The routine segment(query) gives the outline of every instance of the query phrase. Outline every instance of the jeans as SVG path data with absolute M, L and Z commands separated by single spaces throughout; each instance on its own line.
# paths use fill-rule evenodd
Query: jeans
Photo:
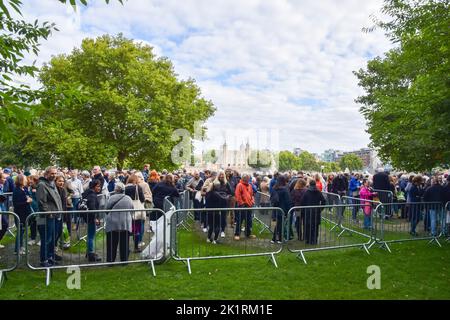
M 372 219 L 371 215 L 366 215 L 365 213 L 364 218 L 364 229 L 371 229 L 372 225 L 371 217 Z
M 21 230 L 16 233 L 15 251 L 15 252 L 19 252 L 20 248 L 24 247 L 23 246 L 23 238 L 25 230 L 25 226 L 24 223 L 20 222 L 20 228 L 17 228 Z
M 46 217 L 46 225 L 38 225 L 38 231 L 41 239 L 40 254 L 40 261 L 45 262 L 50 259 L 54 259 L 55 237 L 55 219 Z
M 96 226 L 95 222 L 91 222 L 93 223 L 88 223 L 87 245 L 87 253 L 94 253 L 95 251 L 95 240 L 96 230 Z
M 431 235 L 433 236 L 437 236 L 436 231 L 436 226 L 437 210 L 435 209 L 430 209 L 429 212 L 429 220 L 431 228 Z
M 236 225 L 235 232 L 235 236 L 240 236 L 242 219 L 245 219 L 246 221 L 245 233 L 246 237 L 249 237 L 251 233 L 252 227 L 252 212 L 253 211 L 250 210 L 246 211 L 236 211 L 236 217 L 235 215 Z
M 282 241 L 282 234 L 283 216 L 283 212 L 277 211 L 275 212 L 276 226 L 273 234 L 272 241 Z
M 8 216 L 9 217 L 7 214 L 1 214 L 1 227 L 2 227 L 0 231 L 0 239 L 1 241 L 6 233 L 7 233 L 9 226 Z
M 30 234 L 31 240 L 36 240 L 37 233 L 36 216 L 33 216 L 29 219 L 30 223 L 30 230 L 31 236 Z
M 56 247 L 58 243 L 61 238 L 63 230 L 63 222 L 62 218 L 60 219 L 55 219 L 55 245 Z

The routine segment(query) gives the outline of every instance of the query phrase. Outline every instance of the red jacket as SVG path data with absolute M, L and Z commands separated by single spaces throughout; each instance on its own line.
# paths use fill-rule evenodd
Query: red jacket
M 235 191 L 235 195 L 236 201 L 239 206 L 252 207 L 254 204 L 253 191 L 252 186 L 248 183 L 243 183 L 241 180 L 237 186 Z

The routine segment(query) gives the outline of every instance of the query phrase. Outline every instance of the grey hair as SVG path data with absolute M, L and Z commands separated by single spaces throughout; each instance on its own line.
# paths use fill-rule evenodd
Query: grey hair
M 125 189 L 125 185 L 121 182 L 116 182 L 114 190 L 115 193 L 123 193 Z
M 52 170 L 57 170 L 57 167 L 53 166 L 48 166 L 45 170 L 44 175 L 47 176 L 50 172 Z
M 83 176 L 87 176 L 90 177 L 90 174 L 87 170 L 83 170 L 85 171 L 82 171 L 81 175 Z

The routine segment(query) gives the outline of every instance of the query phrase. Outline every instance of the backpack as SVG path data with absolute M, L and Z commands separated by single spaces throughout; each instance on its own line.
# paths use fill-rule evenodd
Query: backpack
M 270 198 L 271 206 L 276 207 L 278 207 L 280 203 L 280 200 L 278 192 L 274 189 L 273 189 L 270 195 Z
M 89 209 L 87 205 L 88 200 L 86 198 L 82 198 L 78 204 L 77 208 L 76 209 L 80 211 L 88 211 Z M 86 222 L 87 222 L 87 212 L 81 212 L 80 214 L 79 212 L 79 217 Z
M 86 198 L 82 198 L 84 199 L 81 199 L 79 203 L 78 202 L 77 210 L 82 211 L 88 210 L 88 208 L 87 204 L 88 200 Z

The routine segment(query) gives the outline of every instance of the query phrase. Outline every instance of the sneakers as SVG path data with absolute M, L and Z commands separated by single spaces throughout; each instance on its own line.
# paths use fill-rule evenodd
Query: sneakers
M 63 249 L 69 249 L 71 245 L 70 242 L 66 242 L 65 244 L 64 242 Z
M 50 263 L 47 261 L 43 261 L 45 262 L 41 262 L 40 265 L 40 266 L 45 268 L 49 268 L 53 266 L 54 265 Z
M 37 246 L 40 246 L 41 244 L 40 240 L 39 242 L 36 243 Z
M 240 240 L 240 237 L 239 236 L 234 236 L 234 240 L 238 240 L 236 241 Z
M 31 246 L 35 245 L 36 243 L 36 241 L 34 240 L 30 240 L 29 242 L 28 240 L 28 245 Z
M 137 245 L 140 247 L 141 247 L 145 246 L 145 242 L 141 242 Z
M 211 241 L 208 237 L 206 241 L 207 243 L 211 243 Z
M 207 228 L 203 228 L 203 232 L 206 233 L 207 233 L 208 229 Z
M 213 239 L 212 244 L 216 245 L 214 244 L 217 244 L 216 240 L 214 240 Z
M 90 254 L 87 254 L 88 261 L 91 262 L 99 262 L 101 261 L 101 257 L 100 259 L 97 254 L 93 253 L 88 253 Z
M 222 231 L 220 235 L 221 238 L 225 238 L 225 232 Z
M 252 235 L 254 234 L 250 235 L 247 237 L 250 239 L 255 239 L 256 237 L 256 235 Z
M 5 246 L 0 244 L 0 249 L 6 248 L 5 247 Z
M 278 241 L 271 240 L 270 243 L 275 244 L 275 243 L 278 244 L 282 244 L 282 241 L 278 240 Z

